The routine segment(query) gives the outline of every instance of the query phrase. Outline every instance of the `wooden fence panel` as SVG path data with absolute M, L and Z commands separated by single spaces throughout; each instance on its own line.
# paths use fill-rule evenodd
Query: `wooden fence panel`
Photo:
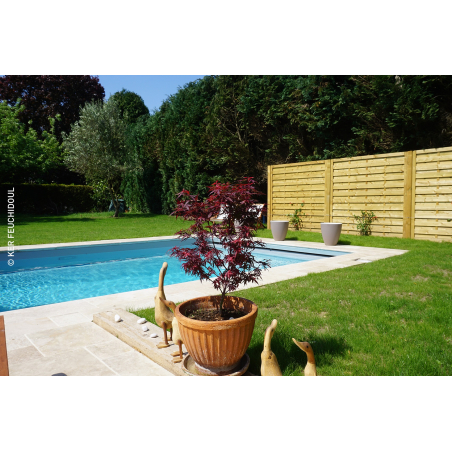
M 323 161 L 317 161 L 294 164 L 272 166 L 271 174 L 269 170 L 269 187 L 268 191 L 272 193 L 272 198 L 268 208 L 268 228 L 271 220 L 288 220 L 287 215 L 294 212 L 299 207 L 301 203 L 304 203 L 303 211 L 306 215 L 303 219 L 303 230 L 320 232 L 320 223 L 324 221 L 325 215 L 325 182 L 326 168 L 327 164 Z
M 452 221 L 447 221 L 452 219 L 452 147 L 447 148 L 423 150 L 415 151 L 416 161 L 414 189 L 415 190 L 414 203 L 414 236 L 411 238 L 441 241 L 452 241 Z
M 378 218 L 372 227 L 373 235 L 452 241 L 452 221 L 446 221 L 452 218 L 452 147 L 447 148 L 423 150 L 340 159 L 271 166 L 268 171 L 268 228 L 271 219 L 278 220 L 288 219 L 287 215 L 294 212 L 301 202 L 305 204 L 303 210 L 306 215 L 303 221 L 303 230 L 320 232 L 320 223 L 326 221 L 343 223 L 343 233 L 358 234 L 354 215 L 359 215 L 362 210 L 372 210 Z
M 379 219 L 372 228 L 372 232 L 377 235 L 402 237 L 403 233 L 404 170 L 405 166 L 405 153 L 394 153 L 394 154 L 358 157 L 359 158 L 336 159 L 332 160 L 333 176 L 333 205 L 331 221 L 343 223 L 342 232 L 350 234 L 358 234 L 356 223 L 353 215 L 360 215 L 362 210 L 372 210 Z

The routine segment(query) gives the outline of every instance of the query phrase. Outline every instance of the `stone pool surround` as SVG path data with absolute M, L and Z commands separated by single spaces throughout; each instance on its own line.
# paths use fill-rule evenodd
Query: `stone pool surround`
M 4 312 L 0 312 L 4 317 L 10 375 L 51 375 L 55 373 L 65 373 L 69 375 L 170 375 L 168 372 L 99 327 L 92 322 L 94 314 L 114 308 L 154 307 L 154 297 L 157 291 L 157 287 L 147 289 L 83 299 Z M 403 254 L 405 250 L 339 245 L 331 247 L 318 242 L 284 241 L 262 238 L 264 242 L 294 247 L 313 248 L 346 252 L 350 254 L 272 268 L 263 272 L 260 284 L 248 284 L 246 288 L 260 286 L 315 273 L 357 265 Z M 168 299 L 178 302 L 193 298 L 218 293 L 209 282 L 193 281 L 165 286 L 165 293 Z M 176 235 L 160 237 L 35 245 L 17 246 L 14 250 L 146 241 L 169 239 L 177 239 Z M 0 247 L 0 253 L 8 251 L 8 247 Z

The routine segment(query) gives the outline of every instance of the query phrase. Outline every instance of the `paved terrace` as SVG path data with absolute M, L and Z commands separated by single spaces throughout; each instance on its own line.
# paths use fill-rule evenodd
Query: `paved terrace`
M 125 309 L 132 308 L 153 307 L 157 287 L 136 291 L 76 300 L 0 313 L 5 319 L 5 328 L 10 375 L 30 375 L 41 376 L 58 374 L 95 376 L 99 375 L 170 376 L 170 373 L 92 322 L 93 314 L 117 307 Z M 341 245 L 329 247 L 321 243 L 290 241 L 278 242 L 271 239 L 261 239 L 266 242 L 297 247 L 313 248 L 347 252 L 351 254 L 313 261 L 272 268 L 262 273 L 263 277 L 260 283 L 246 286 L 251 287 L 260 286 L 306 275 L 365 263 L 402 254 L 407 251 L 399 250 Z M 218 294 L 208 282 L 194 281 L 165 286 L 165 293 L 168 299 L 178 302 L 197 297 Z M 175 236 L 160 237 L 37 245 L 19 246 L 16 250 L 57 247 L 145 241 L 176 238 Z M 0 252 L 6 251 L 8 247 L 0 247 Z

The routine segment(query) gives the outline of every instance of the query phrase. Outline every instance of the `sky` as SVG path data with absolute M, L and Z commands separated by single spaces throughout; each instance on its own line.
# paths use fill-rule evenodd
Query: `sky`
M 118 91 L 120 91 L 124 88 L 130 91 L 134 92 L 142 97 L 145 104 L 151 113 L 155 109 L 159 108 L 164 100 L 170 95 L 174 94 L 187 83 L 198 79 L 204 77 L 204 75 L 98 75 L 100 83 L 104 88 L 106 101 L 112 95 Z

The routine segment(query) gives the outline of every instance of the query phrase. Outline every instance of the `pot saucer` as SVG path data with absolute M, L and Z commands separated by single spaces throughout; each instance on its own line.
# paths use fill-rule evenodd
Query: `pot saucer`
M 245 354 L 242 358 L 237 366 L 230 372 L 220 376 L 240 376 L 244 374 L 247 370 L 250 364 L 250 360 L 249 356 L 245 353 Z M 195 362 L 191 356 L 188 353 L 182 361 L 182 369 L 187 375 L 192 376 L 205 376 L 198 373 L 196 367 Z

